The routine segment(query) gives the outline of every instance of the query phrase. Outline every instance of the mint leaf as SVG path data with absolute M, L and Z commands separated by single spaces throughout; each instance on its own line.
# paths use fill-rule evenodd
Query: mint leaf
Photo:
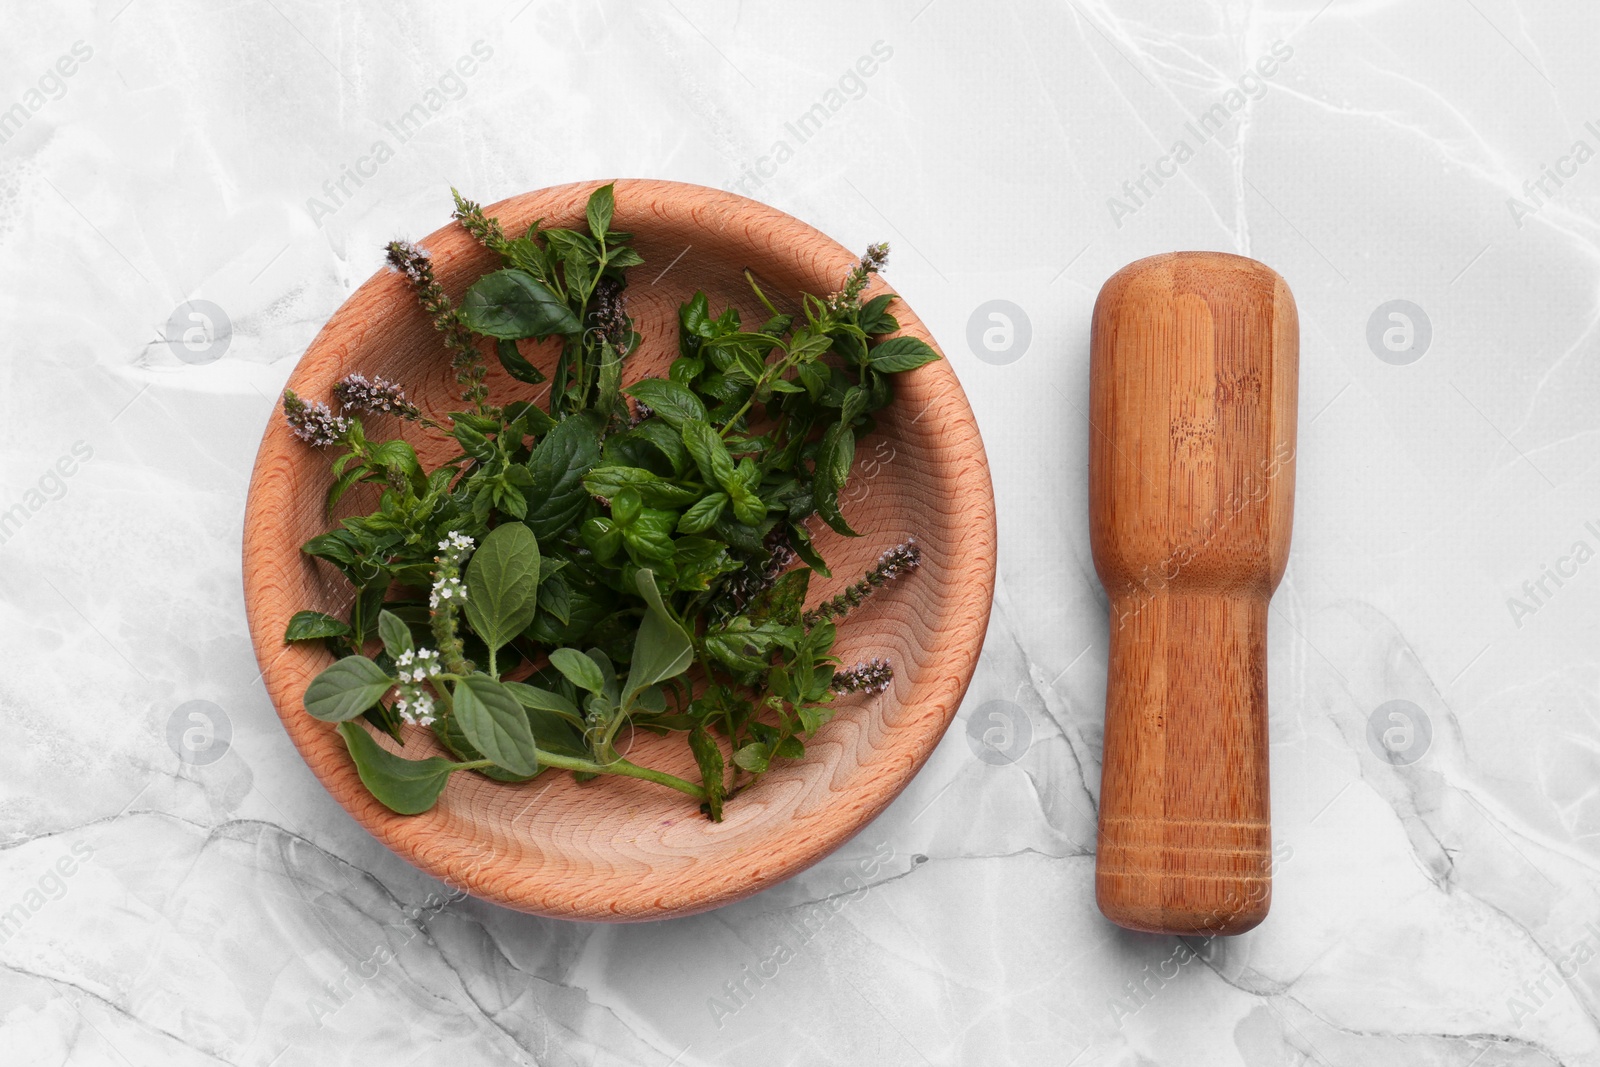
M 474 332 L 501 339 L 542 338 L 558 333 L 569 334 L 581 332 L 581 324 L 564 301 L 530 274 L 518 269 L 504 269 L 484 276 L 470 288 L 461 303 L 460 314 L 463 322 Z
M 586 218 L 590 231 L 596 240 L 603 242 L 614 213 L 614 184 L 607 184 L 595 190 L 589 197 L 586 207 Z
M 939 355 L 925 342 L 912 336 L 901 336 L 888 339 L 869 349 L 867 357 L 868 363 L 873 369 L 883 373 L 897 373 L 911 370 L 939 359 Z
M 351 631 L 346 623 L 333 616 L 318 611 L 304 610 L 295 614 L 291 619 L 286 629 L 284 639 L 286 643 L 298 641 L 347 636 Z
M 704 402 L 689 389 L 678 382 L 664 379 L 644 379 L 628 387 L 624 392 L 647 405 L 664 421 L 675 428 L 681 428 L 684 423 L 691 420 L 703 421 L 708 417 Z
M 539 540 L 554 540 L 581 515 L 590 498 L 581 483 L 586 472 L 600 461 L 597 422 L 586 413 L 566 418 L 547 434 L 534 449 L 527 465 L 534 482 L 526 494 L 528 505 L 524 522 Z
M 722 514 L 731 499 L 726 493 L 718 491 L 705 496 L 686 511 L 679 520 L 676 528 L 679 533 L 698 534 L 708 530 Z

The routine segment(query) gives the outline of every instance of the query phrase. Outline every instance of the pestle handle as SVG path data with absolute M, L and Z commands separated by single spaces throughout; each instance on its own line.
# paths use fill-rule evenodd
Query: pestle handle
M 1090 522 L 1093 556 L 1110 605 L 1110 643 L 1096 878 L 1097 903 L 1107 918 L 1130 929 L 1169 934 L 1234 934 L 1250 929 L 1266 917 L 1271 890 L 1266 658 L 1267 606 L 1287 564 L 1292 518 L 1297 397 L 1298 318 L 1284 279 L 1258 261 L 1221 253 L 1183 251 L 1137 261 L 1107 280 L 1095 304 L 1091 340 Z

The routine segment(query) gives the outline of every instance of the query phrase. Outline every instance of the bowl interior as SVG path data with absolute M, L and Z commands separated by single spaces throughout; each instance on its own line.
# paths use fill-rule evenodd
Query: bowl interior
M 418 816 L 394 816 L 365 792 L 334 729 L 303 711 L 304 687 L 332 658 L 320 647 L 283 645 L 283 630 L 293 612 L 307 607 L 344 615 L 352 592 L 337 571 L 298 552 L 299 544 L 331 526 L 321 503 L 331 479 L 326 456 L 294 439 L 276 415 L 264 435 L 247 506 L 244 567 L 247 612 L 265 683 L 289 735 L 327 788 L 371 832 L 423 870 L 477 895 L 525 911 L 567 918 L 637 920 L 692 913 L 743 897 L 801 870 L 848 839 L 888 805 L 925 761 L 950 721 L 971 677 L 988 619 L 995 569 L 993 501 L 986 464 L 970 409 L 947 361 L 896 378 L 896 400 L 860 443 L 843 510 L 862 538 L 842 538 L 816 522 L 817 542 L 835 577 L 811 581 L 812 605 L 858 579 L 883 550 L 914 535 L 922 546 L 924 565 L 857 608 L 841 623 L 836 650 L 845 665 L 877 655 L 891 658 L 897 675 L 887 693 L 839 697 L 836 715 L 807 746 L 805 759 L 779 765 L 728 803 L 723 823 L 711 824 L 683 795 L 637 780 L 607 777 L 580 785 L 565 773 L 549 771 L 531 783 L 512 785 L 456 774 L 434 810 Z M 677 305 L 703 289 L 714 311 L 735 305 L 749 325 L 765 318 L 742 275 L 749 268 L 780 308 L 804 290 L 822 295 L 837 287 L 856 255 L 789 215 L 730 194 L 674 182 L 618 181 L 614 228 L 631 232 L 646 264 L 629 269 L 628 309 L 644 339 L 625 367 L 625 381 L 663 372 L 676 353 Z M 392 378 L 435 417 L 461 406 L 446 351 L 402 276 L 384 270 L 363 285 L 332 318 L 292 374 L 288 386 L 309 399 L 328 399 L 331 384 L 352 371 Z M 584 203 L 595 182 L 521 195 L 488 208 L 512 234 L 534 222 L 582 227 Z M 455 299 L 498 260 L 453 224 L 425 239 L 439 280 Z M 682 736 L 635 735 L 628 758 L 695 779 L 694 763 Z M 370 437 L 406 436 L 431 468 L 453 450 L 409 423 L 382 416 L 366 419 Z M 489 386 L 495 400 L 542 398 L 541 389 L 506 377 L 491 355 Z M 404 755 L 417 759 L 438 751 L 429 731 L 411 727 Z M 523 342 L 523 353 L 548 372 L 557 347 Z M 914 313 L 897 301 L 902 330 L 934 343 Z M 372 497 L 353 496 L 343 513 L 370 508 Z

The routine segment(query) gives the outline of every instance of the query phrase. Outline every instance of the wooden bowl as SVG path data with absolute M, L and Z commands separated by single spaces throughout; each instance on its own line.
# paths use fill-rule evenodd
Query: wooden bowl
M 860 444 L 843 510 L 862 537 L 842 539 L 818 523 L 818 544 L 836 577 L 811 583 L 813 605 L 859 577 L 883 550 L 913 535 L 923 548 L 923 565 L 852 612 L 841 624 L 837 651 L 845 665 L 880 654 L 891 658 L 897 674 L 887 693 L 839 697 L 837 715 L 809 742 L 804 759 L 781 764 L 730 800 L 722 823 L 707 821 L 689 798 L 649 783 L 609 776 L 583 784 L 556 770 L 522 786 L 502 784 L 469 773 L 454 776 L 434 809 L 417 816 L 396 816 L 368 794 L 332 725 L 313 719 L 302 706 L 306 685 L 332 658 L 317 644 L 286 646 L 281 638 L 291 614 L 306 607 L 344 615 L 352 590 L 332 568 L 300 553 L 299 545 L 332 525 L 321 504 L 331 479 L 328 456 L 294 439 L 278 413 L 270 419 L 253 472 L 246 512 L 243 553 L 246 611 L 265 685 L 291 739 L 329 792 L 378 839 L 425 872 L 477 896 L 523 911 L 567 919 L 635 921 L 686 915 L 741 899 L 805 869 L 857 833 L 898 795 L 931 754 L 965 695 L 986 631 L 996 570 L 996 531 L 990 478 L 974 417 L 948 361 L 940 360 L 896 379 L 896 400 Z M 767 292 L 793 302 L 800 291 L 824 294 L 837 288 L 857 254 L 776 209 L 715 189 L 661 181 L 617 181 L 615 229 L 632 232 L 646 263 L 629 271 L 628 308 L 645 339 L 624 370 L 626 381 L 663 372 L 676 351 L 676 308 L 700 288 L 716 309 L 735 304 L 749 323 L 762 317 L 741 273 L 751 268 Z M 380 374 L 403 383 L 412 399 L 435 417 L 460 405 L 446 353 L 403 276 L 384 269 L 359 288 L 322 329 L 287 384 L 307 399 L 327 400 L 333 383 L 348 373 Z M 488 208 L 514 234 L 541 217 L 547 226 L 580 226 L 594 182 L 525 193 Z M 433 255 L 437 277 L 454 298 L 499 262 L 452 222 L 421 242 Z M 629 757 L 696 779 L 684 737 L 639 735 Z M 449 453 L 409 423 L 371 416 L 369 435 L 411 439 L 430 468 Z M 505 376 L 491 356 L 491 397 L 532 399 L 539 390 Z M 413 759 L 438 752 L 430 732 L 412 727 L 404 754 Z M 902 331 L 934 342 L 914 313 L 897 302 Z M 534 361 L 553 366 L 554 343 Z M 351 511 L 373 506 L 369 497 L 353 501 Z

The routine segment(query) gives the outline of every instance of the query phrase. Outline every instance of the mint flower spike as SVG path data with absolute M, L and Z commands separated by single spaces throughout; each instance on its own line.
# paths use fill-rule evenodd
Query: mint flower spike
M 596 284 L 593 317 L 595 327 L 608 342 L 619 348 L 624 344 L 630 331 L 630 324 L 626 311 L 626 294 L 619 282 L 604 275 Z
M 408 400 L 400 384 L 376 375 L 370 381 L 364 374 L 352 373 L 335 384 L 332 391 L 344 410 L 365 413 L 394 414 L 402 418 L 414 420 L 421 418 L 421 410 Z
M 861 294 L 869 284 L 871 276 L 880 272 L 888 265 L 889 247 L 888 242 L 877 242 L 869 246 L 856 265 L 846 277 L 840 290 L 828 296 L 826 305 L 832 312 L 851 310 L 859 306 Z
M 919 567 L 921 560 L 921 548 L 912 537 L 882 554 L 874 568 L 867 572 L 860 581 L 846 588 L 842 593 L 819 605 L 801 617 L 806 626 L 813 626 L 824 620 L 842 616 L 862 603 L 880 587 Z
M 480 204 L 464 197 L 453 186 L 451 192 L 455 207 L 452 217 L 456 219 L 468 233 L 481 244 L 494 251 L 503 251 L 508 243 L 497 219 L 486 216 Z
M 472 333 L 435 277 L 431 256 L 425 248 L 405 240 L 395 240 L 386 245 L 386 258 L 391 268 L 404 275 L 412 284 L 422 308 L 431 318 L 433 325 L 442 334 L 445 347 L 450 350 L 458 384 L 463 386 L 463 399 L 473 403 L 482 411 L 486 409 L 487 389 L 484 381 L 487 371 Z
M 886 690 L 895 676 L 891 662 L 887 658 L 876 657 L 870 660 L 860 662 L 847 670 L 836 672 L 830 687 L 836 693 L 864 692 L 870 694 L 880 693 Z
M 332 413 L 327 404 L 319 401 L 307 402 L 289 389 L 285 389 L 282 398 L 285 419 L 295 436 L 308 444 L 319 447 L 333 444 L 342 439 L 349 430 L 351 424 L 349 419 Z

